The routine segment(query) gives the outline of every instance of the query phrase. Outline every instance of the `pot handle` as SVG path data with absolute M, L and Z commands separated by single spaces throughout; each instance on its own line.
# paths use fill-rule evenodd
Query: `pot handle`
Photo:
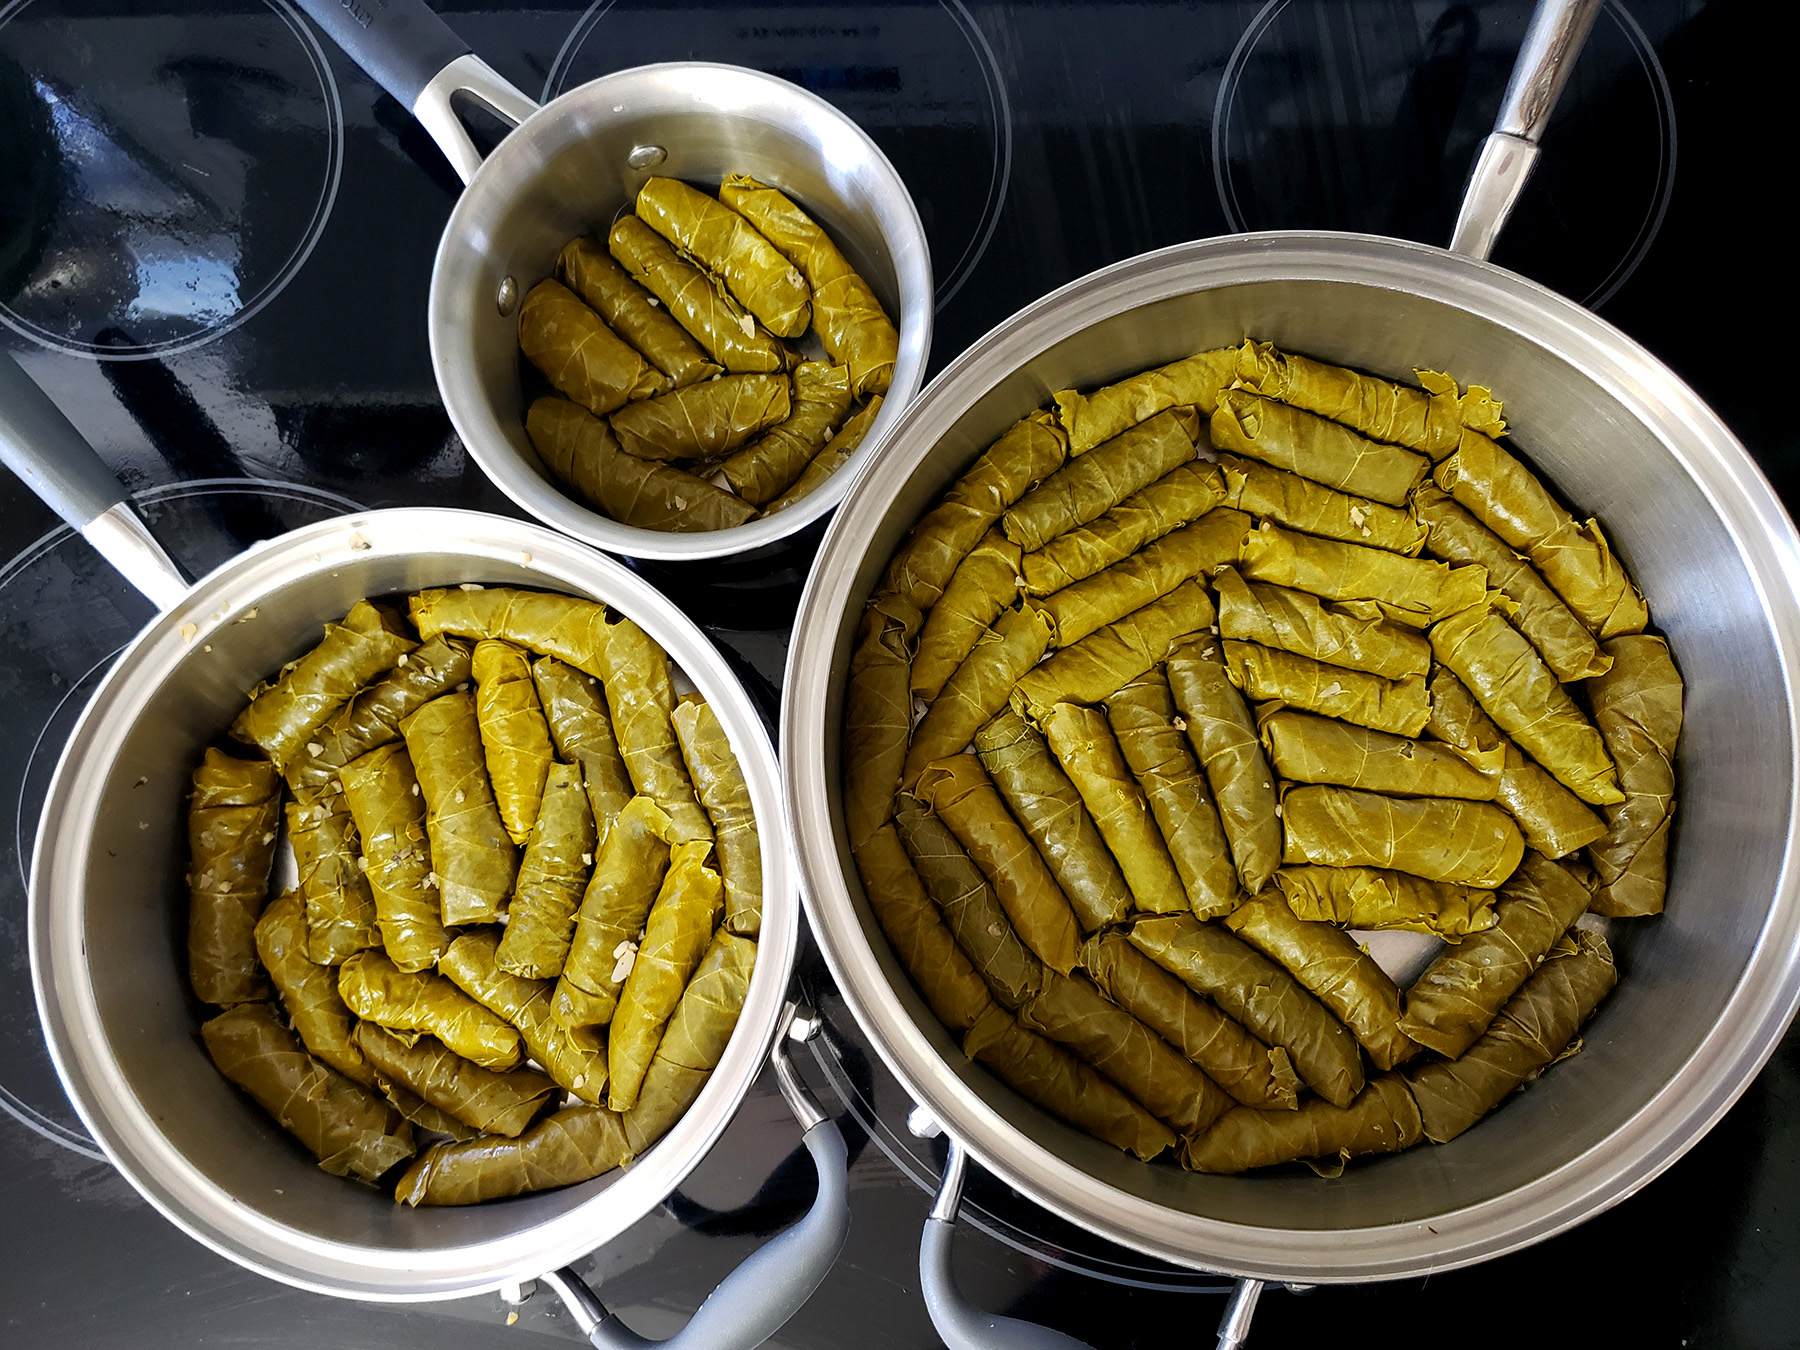
M 453 95 L 467 95 L 516 127 L 539 106 L 491 68 L 422 0 L 296 0 L 299 5 L 354 62 L 413 113 L 436 142 L 466 185 L 482 163 L 482 154 L 463 127 L 452 106 Z
M 1090 1350 L 1086 1343 L 1055 1329 L 978 1310 L 964 1298 L 957 1285 L 951 1265 L 951 1244 L 967 1166 L 967 1153 L 955 1138 L 950 1138 L 943 1179 L 923 1231 L 920 1248 L 920 1275 L 922 1292 L 932 1323 L 948 1350 Z M 1239 1279 L 1235 1285 L 1218 1329 L 1216 1350 L 1236 1350 L 1244 1344 L 1264 1281 Z M 938 1134 L 935 1121 L 914 1122 L 915 1133 Z
M 1538 156 L 1540 138 L 1604 0 L 1539 0 L 1515 63 L 1494 129 L 1484 142 L 1471 173 L 1450 244 L 1451 251 L 1479 259 L 1486 259 L 1528 180 Z
M 775 1333 L 807 1300 L 830 1271 L 846 1239 L 850 1218 L 847 1191 L 847 1150 L 839 1126 L 823 1112 L 797 1074 L 788 1055 L 788 1040 L 805 1041 L 818 1033 L 819 1023 L 809 1009 L 790 1003 L 784 1013 L 770 1057 L 782 1095 L 805 1131 L 803 1138 L 817 1170 L 818 1194 L 806 1216 L 753 1253 L 715 1288 L 681 1331 L 662 1342 L 638 1335 L 608 1310 L 573 1270 L 565 1267 L 542 1277 L 561 1298 L 590 1342 L 601 1350 L 750 1350 Z
M 169 610 L 185 596 L 191 583 L 180 567 L 168 556 L 130 506 L 125 489 L 90 444 L 9 353 L 0 353 L 0 459 L 28 488 L 93 545 L 107 562 L 161 610 Z

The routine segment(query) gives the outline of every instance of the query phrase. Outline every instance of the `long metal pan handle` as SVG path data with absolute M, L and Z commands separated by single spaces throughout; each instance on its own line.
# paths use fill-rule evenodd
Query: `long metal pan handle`
M 170 609 L 186 595 L 190 582 L 129 505 L 125 489 L 90 444 L 9 353 L 0 353 L 0 460 L 67 523 L 84 536 L 111 565 L 161 610 Z
M 537 109 L 537 104 L 473 54 L 470 48 L 423 0 L 297 0 L 301 8 L 371 77 L 415 115 L 467 184 L 482 163 L 482 154 L 465 131 L 452 106 L 453 96 L 468 95 L 516 126 Z
M 1091 1350 L 1083 1341 L 1048 1327 L 983 1311 L 965 1300 L 954 1277 L 951 1260 L 951 1245 L 967 1167 L 967 1155 L 961 1144 L 950 1137 L 943 1179 L 921 1237 L 920 1268 L 922 1294 L 935 1329 L 948 1350 Z M 1244 1344 L 1264 1282 L 1243 1278 L 1236 1283 L 1218 1329 L 1216 1350 L 1236 1350 Z M 919 1110 L 911 1124 L 915 1133 L 932 1136 L 942 1131 Z
M 1604 0 L 1539 0 L 1517 59 L 1492 133 L 1486 139 L 1472 169 L 1450 245 L 1451 251 L 1482 259 L 1486 259 L 1537 163 L 1540 138 Z
M 818 1024 L 809 1011 L 789 1005 L 770 1057 L 781 1093 L 804 1130 L 804 1141 L 817 1170 L 818 1192 L 811 1209 L 801 1220 L 754 1252 L 714 1289 L 682 1330 L 662 1342 L 639 1335 L 610 1313 L 575 1272 L 567 1267 L 542 1277 L 559 1295 L 593 1345 L 602 1350 L 751 1350 L 776 1332 L 807 1301 L 830 1270 L 846 1240 L 850 1218 L 847 1188 L 847 1150 L 837 1123 L 825 1115 L 798 1076 L 788 1056 L 788 1040 L 805 1040 L 817 1032 Z

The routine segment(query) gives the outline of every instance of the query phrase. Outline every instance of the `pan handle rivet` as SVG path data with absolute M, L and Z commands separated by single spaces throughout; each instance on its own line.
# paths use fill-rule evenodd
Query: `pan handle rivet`
M 497 289 L 496 302 L 500 315 L 510 316 L 518 303 L 519 289 L 516 281 L 510 274 L 501 280 Z
M 653 168 L 661 164 L 667 158 L 667 152 L 664 147 L 656 145 L 641 145 L 633 148 L 628 154 L 627 161 L 631 168 L 641 170 Z

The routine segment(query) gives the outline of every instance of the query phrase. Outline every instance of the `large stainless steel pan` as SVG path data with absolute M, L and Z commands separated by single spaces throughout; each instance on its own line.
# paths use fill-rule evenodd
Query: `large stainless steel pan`
M 787 997 L 799 930 L 799 906 L 776 760 L 755 706 L 716 649 L 667 599 L 615 562 L 538 525 L 468 511 L 408 509 L 349 514 L 256 545 L 190 587 L 125 503 L 123 491 L 71 425 L 9 357 L 0 356 L 0 457 L 156 603 L 161 612 L 121 655 L 74 727 L 47 794 L 31 873 L 29 927 L 35 995 L 52 1059 L 86 1128 L 128 1180 L 171 1221 L 222 1255 L 295 1286 L 366 1300 L 444 1299 L 543 1276 L 562 1294 L 598 1346 L 641 1345 L 561 1266 L 609 1241 L 659 1205 L 705 1156 L 770 1058 L 820 1172 L 819 1196 L 810 1213 L 731 1274 L 677 1338 L 685 1346 L 750 1347 L 774 1331 L 804 1302 L 832 1264 L 848 1229 L 844 1140 L 793 1075 L 784 1047 L 809 1024 Z M 400 1208 L 385 1194 L 327 1175 L 214 1069 L 198 1038 L 199 1010 L 187 989 L 183 938 L 186 798 L 192 765 L 240 709 L 246 690 L 306 648 L 358 598 L 468 582 L 526 586 L 594 597 L 632 618 L 657 640 L 716 711 L 744 769 L 763 842 L 763 914 L 756 967 L 737 1030 L 695 1105 L 631 1168 L 564 1190 L 461 1210 Z
M 836 506 L 921 385 L 931 337 L 934 292 L 929 252 L 917 210 L 896 170 L 867 134 L 829 104 L 789 82 L 745 68 L 700 62 L 663 63 L 616 72 L 573 89 L 541 107 L 482 62 L 421 0 L 299 0 L 301 8 L 423 123 L 468 186 L 449 217 L 434 265 L 429 310 L 430 341 L 439 390 L 456 431 L 477 463 L 522 508 L 559 530 L 611 551 L 649 558 L 692 559 L 745 552 L 794 533 Z M 557 254 L 570 237 L 605 230 L 652 173 L 713 185 L 730 172 L 744 172 L 785 189 L 815 215 L 875 290 L 899 327 L 900 348 L 890 390 L 860 454 L 816 491 L 789 509 L 730 529 L 680 535 L 622 525 L 577 501 L 549 477 L 524 431 L 516 325 L 517 305 L 530 286 L 552 274 Z M 458 118 L 455 103 L 466 98 L 516 126 L 484 160 Z
M 1654 1179 L 1715 1123 L 1771 1053 L 1800 1000 L 1800 914 L 1793 851 L 1800 727 L 1789 673 L 1800 660 L 1800 537 L 1743 447 L 1689 388 L 1640 345 L 1574 303 L 1479 259 L 1516 191 L 1555 89 L 1532 79 L 1566 66 L 1584 6 L 1549 5 L 1508 106 L 1531 113 L 1489 140 L 1457 233 L 1472 256 L 1382 238 L 1324 233 L 1259 234 L 1202 241 L 1131 259 L 1070 284 L 1007 321 L 952 364 L 901 419 L 880 463 L 851 491 L 825 538 L 799 610 L 786 678 L 781 751 L 810 919 L 833 974 L 863 1029 L 904 1085 L 952 1137 L 953 1172 L 962 1150 L 1046 1208 L 1124 1245 L 1193 1267 L 1290 1282 L 1374 1280 L 1454 1268 L 1519 1248 L 1584 1220 Z M 846 846 L 839 794 L 843 680 L 861 607 L 910 524 L 999 432 L 1061 388 L 1094 386 L 1250 334 L 1329 360 L 1405 379 L 1416 365 L 1451 371 L 1503 394 L 1514 440 L 1570 500 L 1599 515 L 1642 586 L 1686 673 L 1688 703 L 1668 913 L 1614 926 L 1622 983 L 1584 1038 L 1584 1051 L 1460 1140 L 1354 1166 L 1339 1179 L 1199 1176 L 1140 1164 L 1039 1111 L 964 1057 L 909 984 L 868 908 Z M 955 1305 L 943 1224 L 927 1237 L 925 1281 L 939 1329 L 954 1346 L 981 1343 L 992 1322 Z

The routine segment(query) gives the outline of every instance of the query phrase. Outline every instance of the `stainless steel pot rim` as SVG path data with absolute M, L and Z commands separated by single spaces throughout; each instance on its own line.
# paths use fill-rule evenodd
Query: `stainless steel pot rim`
M 651 559 L 679 561 L 746 553 L 787 538 L 833 510 L 882 451 L 901 413 L 923 386 L 934 321 L 932 269 L 922 222 L 900 175 L 873 139 L 856 123 L 826 101 L 787 80 L 748 68 L 712 62 L 663 62 L 604 75 L 557 96 L 507 136 L 486 159 L 453 208 L 435 256 L 428 315 L 434 367 L 451 422 L 479 467 L 517 505 L 556 529 L 610 552 Z M 842 145 L 826 158 L 833 164 L 866 160 L 877 166 L 905 206 L 907 245 L 891 255 L 899 295 L 920 295 L 924 300 L 897 318 L 901 345 L 892 383 L 878 415 L 857 452 L 818 489 L 778 514 L 726 529 L 691 533 L 664 532 L 625 525 L 579 502 L 521 460 L 500 431 L 498 420 L 479 393 L 445 376 L 459 367 L 442 347 L 440 315 L 448 304 L 442 289 L 446 256 L 476 223 L 490 217 L 507 190 L 498 185 L 506 164 L 530 154 L 533 128 L 628 109 L 647 86 L 660 94 L 741 115 L 761 104 L 782 103 L 808 110 L 815 125 L 830 126 Z
M 229 1258 L 297 1288 L 373 1301 L 405 1302 L 481 1293 L 562 1265 L 605 1244 L 660 1203 L 716 1143 L 769 1054 L 785 998 L 798 939 L 799 913 L 791 848 L 764 846 L 764 916 L 755 971 L 738 1030 L 698 1100 L 657 1145 L 597 1194 L 529 1231 L 459 1247 L 378 1248 L 326 1240 L 261 1216 L 208 1179 L 170 1144 L 109 1055 L 93 988 L 83 976 L 82 905 L 51 890 L 56 876 L 80 876 L 94 810 L 69 804 L 94 801 L 111 765 L 111 729 L 131 724 L 185 653 L 217 627 L 238 620 L 288 578 L 380 556 L 456 555 L 478 574 L 484 563 L 533 569 L 547 588 L 592 595 L 640 623 L 660 643 L 711 703 L 739 755 L 765 841 L 789 838 L 776 760 L 761 718 L 712 642 L 656 590 L 619 564 L 541 526 L 471 511 L 411 508 L 357 513 L 319 523 L 252 547 L 199 581 L 182 603 L 158 616 L 121 655 L 77 722 L 48 794 L 32 868 L 29 926 L 32 979 L 49 1052 L 82 1122 L 105 1153 L 159 1212 L 198 1241 Z
M 1137 1250 L 1191 1267 L 1205 1250 L 1205 1267 L 1229 1274 L 1311 1283 L 1373 1280 L 1456 1268 L 1515 1250 L 1570 1227 L 1629 1195 L 1668 1168 L 1722 1116 L 1773 1051 L 1800 1001 L 1800 890 L 1794 840 L 1800 800 L 1789 800 L 1779 883 L 1753 957 L 1713 1031 L 1645 1109 L 1604 1142 L 1526 1186 L 1459 1210 L 1371 1228 L 1329 1230 L 1266 1228 L 1210 1220 L 1143 1200 L 1106 1185 L 1022 1135 L 951 1073 L 899 1002 L 857 925 L 838 854 L 825 761 L 825 699 L 797 696 L 829 687 L 830 641 L 793 644 L 785 679 L 781 750 L 801 867 L 803 903 L 831 972 L 864 1032 L 908 1091 L 998 1177 L 1060 1216 Z M 940 436 L 989 389 L 1057 343 L 1105 319 L 1174 295 L 1265 280 L 1319 280 L 1410 292 L 1513 329 L 1585 373 L 1634 410 L 1653 407 L 1680 426 L 1700 456 L 1669 446 L 1700 487 L 1745 557 L 1787 672 L 1800 656 L 1800 536 L 1746 450 L 1693 392 L 1638 344 L 1569 300 L 1502 269 L 1435 248 L 1372 236 L 1319 232 L 1279 232 L 1214 238 L 1141 255 L 1076 280 L 1005 321 L 950 364 L 898 421 L 884 458 L 856 482 L 827 530 L 796 617 L 796 634 L 832 633 L 849 604 L 860 546 Z M 1788 747 L 1788 762 L 1800 768 L 1800 746 Z

